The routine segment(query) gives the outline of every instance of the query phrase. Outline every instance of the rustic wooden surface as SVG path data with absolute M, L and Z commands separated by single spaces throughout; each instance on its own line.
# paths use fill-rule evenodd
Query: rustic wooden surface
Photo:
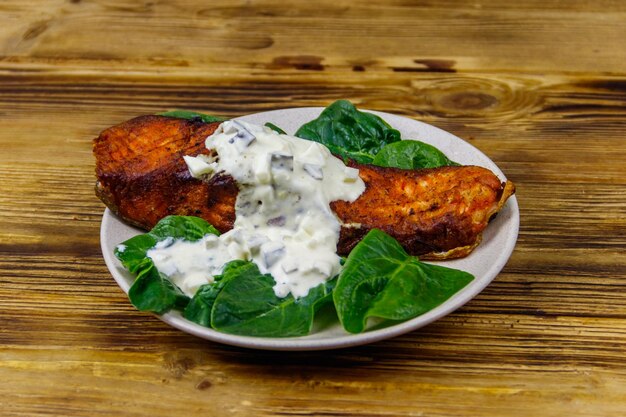
M 621 1 L 378 1 L 143 1 L 113 0 L 29 1 L 0 1 L 0 416 L 192 416 L 304 416 L 626 416 L 626 3 Z M 185 108 L 230 116 L 294 106 L 325 105 L 343 97 L 363 107 L 397 113 L 431 123 L 464 138 L 488 154 L 517 185 L 522 224 L 517 247 L 505 269 L 486 290 L 460 310 L 427 327 L 395 339 L 351 349 L 312 353 L 278 353 L 246 350 L 208 342 L 172 329 L 152 316 L 134 311 L 106 269 L 99 248 L 99 226 L 104 207 L 95 197 L 91 140 L 100 130 L 134 116 L 172 108 Z

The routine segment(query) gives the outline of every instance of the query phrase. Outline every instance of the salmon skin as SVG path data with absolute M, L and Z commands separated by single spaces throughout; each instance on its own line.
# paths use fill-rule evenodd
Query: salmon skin
M 488 169 L 475 166 L 457 166 L 415 170 L 378 167 L 351 162 L 350 166 L 357 168 L 366 186 L 365 192 L 354 202 L 336 201 L 330 204 L 342 225 L 337 251 L 338 255 L 347 255 L 369 230 L 377 227 L 392 236 L 410 253 L 424 259 L 448 259 L 466 256 L 480 243 L 482 233 L 489 221 L 503 206 L 506 201 L 514 192 L 514 186 L 510 181 L 503 182 Z M 232 177 L 219 174 L 204 182 L 191 176 L 183 159 L 184 155 L 196 156 L 210 153 L 205 147 L 205 139 L 215 131 L 220 123 L 205 123 L 201 121 L 150 115 L 135 118 L 105 130 L 94 140 L 93 149 L 96 160 L 96 194 L 114 213 L 129 224 L 148 230 L 166 215 L 191 215 L 201 217 L 222 232 L 232 229 L 235 219 L 235 204 L 239 188 Z

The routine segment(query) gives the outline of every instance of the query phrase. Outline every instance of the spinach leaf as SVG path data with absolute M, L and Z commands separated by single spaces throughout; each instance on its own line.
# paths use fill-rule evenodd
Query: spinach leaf
M 178 239 L 182 239 L 193 242 L 198 240 L 207 234 L 212 234 L 219 235 L 219 231 L 203 219 L 192 216 L 167 216 L 158 222 L 151 231 L 145 234 L 138 235 L 122 243 L 115 248 L 114 254 L 129 271 L 134 274 L 138 274 L 144 267 L 148 267 L 145 260 L 149 260 L 146 256 L 147 251 L 155 246 L 158 242 L 169 238 Z
M 211 325 L 215 330 L 227 333 L 251 336 L 272 337 L 279 337 L 300 336 L 308 334 L 312 327 L 315 313 L 324 302 L 330 300 L 330 296 L 334 282 L 328 282 L 311 289 L 307 296 L 295 299 L 291 294 L 281 299 L 275 295 L 273 288 L 275 282 L 272 276 L 268 274 L 261 274 L 256 265 L 251 262 L 247 262 L 224 272 L 219 282 L 223 282 L 222 288 L 213 301 L 211 315 Z M 207 289 L 206 309 L 211 303 L 212 294 L 208 294 Z M 207 320 L 205 315 L 202 319 Z
M 158 271 L 151 259 L 147 257 L 147 252 L 160 241 L 168 239 L 183 239 L 189 241 L 197 241 L 207 234 L 219 235 L 218 231 L 206 221 L 197 217 L 187 216 L 169 216 L 164 218 L 149 232 L 129 239 L 116 247 L 114 252 L 125 268 L 137 276 L 129 291 L 129 299 L 134 306 L 141 311 L 149 311 L 161 314 L 172 308 L 184 307 L 190 299 L 183 292 L 168 280 L 166 276 Z
M 177 216 L 174 215 L 166 217 L 159 221 L 149 233 L 154 236 L 160 241 L 167 238 L 180 239 L 192 242 L 199 240 L 208 234 L 220 235 L 219 231 L 206 221 L 201 218 L 193 216 Z
M 385 167 L 393 167 L 407 169 L 436 168 L 442 166 L 460 165 L 450 160 L 440 150 L 433 146 L 420 141 L 412 140 L 404 140 L 389 144 L 383 147 L 376 155 L 372 162 L 375 165 Z
M 158 271 L 151 260 L 148 259 L 149 266 L 140 271 L 128 294 L 131 302 L 139 311 L 148 311 L 160 314 L 164 313 L 173 308 L 177 309 L 185 307 L 189 301 L 189 298 L 163 274 Z
M 272 130 L 279 134 L 286 134 L 286 132 L 276 125 L 272 123 L 268 122 L 264 124 L 266 125 L 265 126 L 270 128 Z
M 150 259 L 146 257 L 146 254 L 149 249 L 155 246 L 157 242 L 161 239 L 147 232 L 146 234 L 138 235 L 116 246 L 114 253 L 117 258 L 121 261 L 122 265 L 134 275 L 138 275 L 141 271 L 150 267 L 152 263 Z
M 226 264 L 221 275 L 214 276 L 214 282 L 210 284 L 205 284 L 200 287 L 184 310 L 183 315 L 186 319 L 206 327 L 211 327 L 211 312 L 217 296 L 224 286 L 227 281 L 237 276 L 235 271 L 249 262 L 236 259 Z
M 474 277 L 467 272 L 423 263 L 416 258 L 408 255 L 396 240 L 379 230 L 374 229 L 352 250 L 340 275 L 333 294 L 334 303 L 340 320 L 344 328 L 351 333 L 358 333 L 364 331 L 368 317 L 377 317 L 394 320 L 406 320 L 422 314 L 438 306 L 472 281 Z
M 206 123 L 223 122 L 229 119 L 223 117 L 204 114 L 191 111 L 183 110 L 174 110 L 156 114 L 158 115 L 191 120 L 196 119 Z
M 323 110 L 318 118 L 303 125 L 296 131 L 296 136 L 321 143 L 328 147 L 331 152 L 346 158 L 350 158 L 361 163 L 371 163 L 374 157 L 383 146 L 400 140 L 400 132 L 394 129 L 381 118 L 374 114 L 358 111 L 354 105 L 346 100 L 338 100 Z

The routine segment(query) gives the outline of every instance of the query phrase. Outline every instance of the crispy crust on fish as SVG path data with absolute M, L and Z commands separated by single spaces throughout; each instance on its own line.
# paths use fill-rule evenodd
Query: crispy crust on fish
M 393 236 L 411 254 L 421 258 L 441 260 L 467 256 L 480 242 L 481 236 L 489 221 L 503 206 L 515 189 L 511 182 L 501 182 L 495 174 L 484 168 L 474 166 L 446 167 L 418 170 L 405 170 L 352 163 L 365 183 L 367 189 L 355 202 L 335 201 L 330 206 L 343 224 L 337 250 L 340 255 L 347 255 L 369 230 L 378 228 Z M 96 158 L 96 195 L 116 214 L 130 224 L 148 230 L 166 215 L 193 215 L 203 218 L 222 232 L 232 229 L 235 218 L 235 203 L 239 189 L 233 178 L 226 175 L 218 175 L 205 182 L 192 178 L 183 159 L 184 154 L 193 156 L 208 152 L 204 145 L 205 140 L 217 127 L 219 123 L 207 124 L 197 120 L 189 120 L 158 116 L 142 116 L 105 130 L 94 141 L 94 154 Z
M 159 220 L 168 215 L 192 215 L 204 218 L 222 232 L 231 229 L 235 219 L 234 206 L 238 189 L 234 182 L 217 177 L 207 184 L 191 176 L 183 159 L 184 154 L 194 156 L 208 152 L 205 147 L 205 139 L 218 127 L 219 123 L 207 124 L 202 122 L 159 116 L 141 116 L 105 130 L 94 141 L 93 151 L 96 158 L 96 194 L 111 210 L 128 223 L 147 230 L 153 227 Z
M 480 242 L 481 236 L 489 221 L 502 207 L 515 190 L 511 182 L 502 183 L 491 171 L 478 166 L 444 167 L 432 169 L 408 170 L 353 164 L 366 184 L 366 191 L 353 203 L 338 201 L 331 203 L 331 207 L 346 226 L 342 228 L 341 237 L 345 250 L 349 252 L 368 231 L 374 228 L 380 229 L 395 237 L 408 252 L 421 258 L 439 260 L 463 257 L 470 253 Z

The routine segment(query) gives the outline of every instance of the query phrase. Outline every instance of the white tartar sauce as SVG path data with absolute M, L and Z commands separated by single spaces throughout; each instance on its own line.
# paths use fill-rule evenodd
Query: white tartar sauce
M 356 169 L 348 167 L 322 144 L 275 132 L 268 128 L 234 120 L 223 123 L 206 141 L 206 148 L 213 151 L 217 156 L 184 157 L 193 177 L 205 179 L 219 173 L 230 175 L 236 180 L 239 190 L 235 208 L 236 216 L 233 230 L 218 236 L 208 235 L 196 242 L 169 239 L 147 252 L 158 270 L 165 274 L 188 295 L 192 296 L 201 285 L 212 282 L 214 275 L 219 275 L 227 262 L 237 259 L 254 261 L 262 273 L 270 273 L 276 281 L 274 292 L 279 297 L 284 297 L 291 293 L 295 298 L 307 295 L 309 290 L 336 275 L 340 270 L 340 258 L 336 253 L 341 224 L 328 205 L 333 201 L 340 200 L 354 202 L 366 188 Z

